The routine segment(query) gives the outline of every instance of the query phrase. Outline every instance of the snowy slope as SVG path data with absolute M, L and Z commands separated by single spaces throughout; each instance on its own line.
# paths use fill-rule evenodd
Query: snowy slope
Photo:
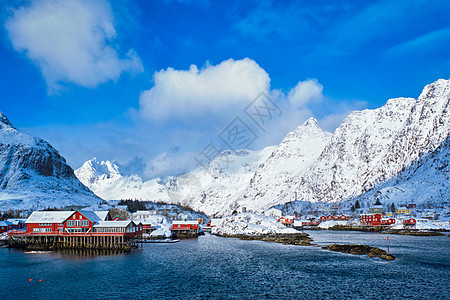
M 44 140 L 22 133 L 15 129 L 3 113 L 0 113 L 0 210 L 13 209 L 21 209 L 55 207 L 60 207 L 66 205 L 75 205 L 88 206 L 102 201 L 82 184 L 75 176 L 72 169 L 54 148 Z
M 236 194 L 240 194 L 247 186 L 256 170 L 265 159 L 270 156 L 275 147 L 267 147 L 260 151 L 241 150 L 237 151 L 225 151 L 211 162 L 207 171 L 201 168 L 195 170 L 185 175 L 173 178 L 168 184 L 170 194 L 172 203 L 184 205 L 188 206 L 195 210 L 203 212 L 210 216 L 218 214 L 222 215 L 222 212 L 231 212 L 237 207 L 233 207 L 233 198 Z
M 423 156 L 409 167 L 394 178 L 365 194 L 360 198 L 363 203 L 373 204 L 378 199 L 388 209 L 389 204 L 394 203 L 397 207 L 401 206 L 405 206 L 410 203 L 415 203 L 418 205 L 426 207 L 437 207 L 441 206 L 448 207 L 450 200 L 450 138 L 446 138 L 448 139 L 443 143 L 434 151 Z
M 314 118 L 310 118 L 302 125 L 295 130 L 289 133 L 277 147 L 267 160 L 262 163 L 256 171 L 242 197 L 239 206 L 244 206 L 249 209 L 254 210 L 264 210 L 274 205 L 279 204 L 281 199 L 285 202 L 295 199 L 295 191 L 293 188 L 300 179 L 302 175 L 317 159 L 327 143 L 330 141 L 332 134 L 327 132 L 322 131 L 317 122 Z

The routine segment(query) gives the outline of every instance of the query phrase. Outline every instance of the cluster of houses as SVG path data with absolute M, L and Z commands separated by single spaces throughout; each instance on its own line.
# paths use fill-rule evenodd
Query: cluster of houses
M 347 224 L 357 226 L 389 226 L 401 224 L 406 227 L 413 227 L 419 221 L 427 222 L 429 218 L 423 218 L 413 217 L 412 214 L 415 208 L 415 204 L 411 204 L 406 207 L 398 207 L 393 214 L 393 212 L 387 212 L 383 214 L 383 205 L 376 205 L 369 208 L 368 213 L 350 216 L 350 214 L 330 214 L 317 216 L 311 215 L 305 215 L 301 216 L 297 215 L 283 215 L 282 209 L 272 208 L 263 213 L 267 216 L 277 217 L 278 221 L 288 227 L 298 228 L 319 226 L 322 222 L 329 221 L 349 221 Z
M 22 229 L 26 227 L 26 225 L 25 223 L 27 219 L 25 218 L 15 219 L 11 218 L 4 221 L 0 221 L 0 233 L 2 233 L 7 232 L 11 230 L 15 230 Z

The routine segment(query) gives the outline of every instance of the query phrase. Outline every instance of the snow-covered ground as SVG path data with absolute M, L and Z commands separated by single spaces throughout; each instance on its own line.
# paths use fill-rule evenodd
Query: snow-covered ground
M 298 231 L 294 229 L 285 227 L 284 225 L 280 223 L 273 217 L 265 216 L 252 213 L 243 213 L 240 214 L 224 218 L 222 220 L 216 227 L 212 228 L 211 233 L 221 235 L 252 235 L 275 234 L 281 234 L 298 233 Z
M 322 229 L 328 229 L 334 226 L 341 225 L 348 225 L 349 223 L 349 221 L 333 220 L 326 220 L 328 221 L 324 221 L 319 224 L 318 227 Z

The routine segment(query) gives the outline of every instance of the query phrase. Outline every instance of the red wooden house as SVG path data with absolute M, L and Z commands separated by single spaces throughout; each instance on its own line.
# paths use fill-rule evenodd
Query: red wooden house
M 280 218 L 279 217 L 278 222 L 279 222 L 283 224 L 288 227 L 292 227 L 294 223 L 294 216 L 284 216 Z
M 142 234 L 142 224 L 131 221 L 112 221 L 108 211 L 40 211 L 32 213 L 26 222 L 27 226 L 26 232 L 22 230 L 10 231 L 7 235 L 19 237 L 28 245 L 38 244 L 42 246 L 46 244 L 52 248 L 57 247 L 63 247 L 86 249 L 129 249 L 136 246 L 137 242 Z
M 0 233 L 3 233 L 8 231 L 12 229 L 12 224 L 10 222 L 6 221 L 0 221 Z
M 170 229 L 172 231 L 179 231 L 194 232 L 198 232 L 199 228 L 199 224 L 198 221 L 178 221 L 174 220 L 173 222 L 172 220 L 172 225 Z
M 407 219 L 403 220 L 403 224 L 406 225 L 415 225 L 416 223 L 416 219 L 412 218 Z
M 391 225 L 395 224 L 396 220 L 393 218 L 382 218 L 381 221 L 381 225 L 385 226 L 390 225 Z
M 87 233 L 92 232 L 93 225 L 97 222 L 111 220 L 109 212 L 93 211 L 38 211 L 32 213 L 26 222 L 27 225 L 26 234 L 40 234 L 49 235 Z
M 383 225 L 381 223 L 382 215 L 377 213 L 378 214 L 363 214 L 360 216 L 360 220 L 362 225 L 377 226 Z

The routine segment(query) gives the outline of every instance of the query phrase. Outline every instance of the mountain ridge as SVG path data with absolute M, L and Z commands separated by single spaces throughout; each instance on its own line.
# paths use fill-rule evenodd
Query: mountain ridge
M 28 135 L 17 130 L 4 114 L 0 112 L 0 208 L 29 209 L 39 204 L 39 208 L 58 207 L 66 205 L 92 205 L 101 200 L 79 181 L 75 175 L 73 170 L 67 163 L 64 157 L 47 142 L 39 138 Z
M 159 196 L 166 194 L 162 200 L 170 203 L 186 205 L 194 209 L 203 211 L 211 215 L 225 215 L 244 208 L 261 212 L 271 207 L 289 202 L 293 200 L 315 202 L 339 202 L 372 193 L 389 182 L 400 176 L 413 165 L 440 147 L 446 147 L 450 129 L 449 103 L 450 95 L 450 81 L 441 79 L 426 86 L 417 99 L 403 97 L 390 99 L 380 108 L 353 112 L 347 116 L 333 134 L 322 131 L 315 119 L 309 119 L 287 135 L 279 145 L 269 147 L 259 153 L 255 151 L 243 150 L 239 153 L 230 151 L 221 154 L 239 162 L 227 170 L 214 169 L 212 161 L 209 167 L 210 171 L 206 176 L 201 169 L 194 170 L 187 174 L 156 180 L 151 186 L 159 186 Z

